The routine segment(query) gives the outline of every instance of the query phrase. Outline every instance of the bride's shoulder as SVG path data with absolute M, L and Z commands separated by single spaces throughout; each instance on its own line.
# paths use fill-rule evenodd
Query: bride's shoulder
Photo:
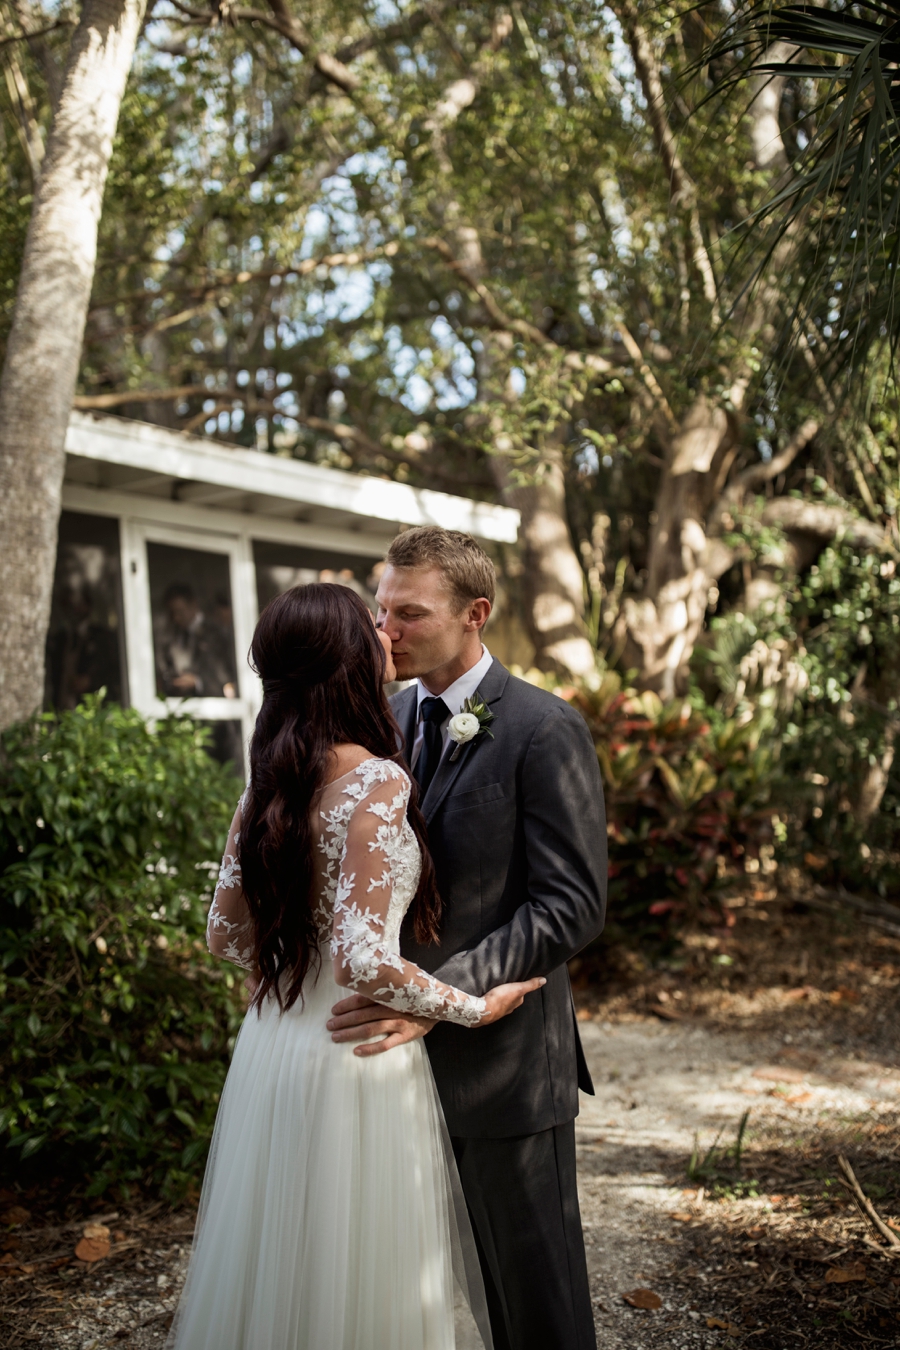
M 379 784 L 391 781 L 405 783 L 409 781 L 406 771 L 395 761 L 372 755 L 365 747 L 357 745 L 341 745 L 334 748 L 334 770 L 330 782 L 334 783 L 342 780 L 359 783 L 365 792 Z

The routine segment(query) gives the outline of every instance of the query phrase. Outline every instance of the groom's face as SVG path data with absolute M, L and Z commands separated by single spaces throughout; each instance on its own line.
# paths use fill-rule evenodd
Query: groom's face
M 467 607 L 460 611 L 438 568 L 397 568 L 386 565 L 375 596 L 379 605 L 377 624 L 391 639 L 393 657 L 398 680 L 408 680 L 453 665 L 470 637 L 472 629 Z

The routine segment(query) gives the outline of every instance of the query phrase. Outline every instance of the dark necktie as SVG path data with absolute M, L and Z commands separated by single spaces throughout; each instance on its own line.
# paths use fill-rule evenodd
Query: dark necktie
M 424 796 L 433 778 L 441 757 L 443 742 L 440 728 L 442 723 L 451 713 L 441 697 L 427 697 L 421 702 L 420 715 L 423 722 L 423 738 L 420 752 L 413 773 L 420 787 L 420 795 Z

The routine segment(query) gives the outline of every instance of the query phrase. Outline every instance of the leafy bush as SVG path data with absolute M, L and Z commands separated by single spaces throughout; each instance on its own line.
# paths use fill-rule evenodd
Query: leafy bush
M 619 675 L 607 670 L 594 682 L 559 687 L 553 679 L 530 671 L 527 678 L 554 690 L 582 712 L 592 733 L 603 775 L 608 820 L 610 865 L 608 936 L 614 938 L 627 930 L 634 936 L 650 936 L 668 927 L 671 919 L 717 905 L 717 897 L 728 869 L 766 865 L 772 853 L 773 822 L 772 787 L 777 769 L 773 748 L 760 721 L 736 721 L 682 699 L 665 706 L 656 694 L 624 688 Z
M 900 700 L 900 578 L 893 558 L 855 552 L 844 543 L 827 548 L 804 576 L 785 579 L 779 604 L 749 616 L 736 612 L 712 621 L 709 649 L 697 648 L 695 666 L 706 693 L 720 709 L 733 711 L 737 717 L 771 717 L 781 741 L 782 782 L 786 785 L 781 812 L 787 828 L 780 856 L 813 872 L 820 881 L 894 896 L 900 888 L 900 755 L 894 753 Z M 885 768 L 885 791 L 874 814 L 859 812 L 866 779 L 873 766 Z
M 0 980 L 5 1027 L 0 1056 L 0 1136 L 6 1137 L 5 1171 L 41 1150 L 52 1157 L 53 1172 L 79 1169 L 94 1194 L 113 1183 L 149 1182 L 171 1192 L 181 1189 L 202 1165 L 241 1007 L 239 983 L 231 969 L 207 956 L 204 938 L 206 908 L 237 793 L 236 782 L 203 749 L 207 733 L 179 718 L 148 726 L 138 713 L 92 698 L 70 713 L 43 716 L 8 730 L 0 740 Z

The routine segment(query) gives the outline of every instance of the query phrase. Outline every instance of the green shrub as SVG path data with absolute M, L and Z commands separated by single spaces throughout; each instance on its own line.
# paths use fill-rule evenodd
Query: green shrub
M 614 938 L 624 932 L 649 938 L 670 926 L 672 920 L 718 904 L 718 895 L 729 872 L 771 857 L 774 809 L 771 803 L 777 765 L 762 721 L 729 719 L 683 698 L 665 706 L 656 694 L 624 688 L 618 674 L 606 670 L 597 681 L 559 687 L 553 679 L 530 671 L 527 677 L 554 690 L 583 713 L 594 739 L 604 781 L 609 835 L 609 919 L 606 936 Z
M 893 897 L 900 888 L 900 754 L 895 753 L 900 699 L 900 578 L 893 558 L 856 552 L 844 542 L 822 551 L 816 564 L 800 577 L 785 577 L 780 601 L 750 616 L 734 612 L 712 620 L 707 646 L 696 648 L 694 669 L 708 699 L 741 718 L 770 718 L 781 742 L 781 813 L 786 829 L 779 857 L 811 871 L 818 881 Z M 877 810 L 863 819 L 858 809 L 866 776 L 873 766 L 886 766 L 885 789 Z
M 172 1193 L 184 1187 L 202 1166 L 241 1008 L 239 976 L 207 955 L 204 938 L 206 911 L 238 788 L 234 779 L 205 753 L 206 733 L 182 718 L 148 725 L 138 713 L 91 698 L 75 710 L 11 727 L 0 739 L 0 984 L 5 1026 L 0 1055 L 0 1135 L 6 1172 L 40 1151 L 55 1173 L 78 1169 L 93 1194 L 111 1185 L 146 1182 Z

